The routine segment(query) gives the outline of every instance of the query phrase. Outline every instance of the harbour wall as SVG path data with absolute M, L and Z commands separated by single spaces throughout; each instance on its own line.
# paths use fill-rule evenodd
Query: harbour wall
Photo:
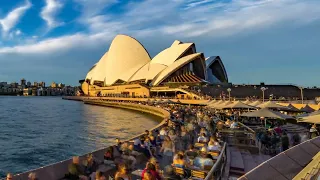
M 155 115 L 163 119 L 157 126 L 150 129 L 151 132 L 156 129 L 160 129 L 163 124 L 165 123 L 165 119 L 170 117 L 170 113 L 163 109 L 151 106 L 136 104 L 130 103 L 116 102 L 100 101 L 96 101 L 101 98 L 95 98 L 73 97 L 62 97 L 66 100 L 71 100 L 82 101 L 86 104 L 102 106 L 127 109 L 138 111 Z M 23 180 L 28 179 L 29 173 L 33 172 L 37 174 L 38 179 L 53 180 L 62 179 L 64 175 L 68 173 L 68 166 L 72 161 L 72 159 L 68 159 L 46 166 L 42 167 L 32 170 L 18 174 L 14 175 L 13 180 Z M 93 154 L 94 157 L 102 160 L 105 152 L 108 147 L 101 149 L 79 156 L 81 161 L 85 159 L 88 154 Z M 124 141 L 130 141 L 139 137 L 144 134 L 142 133 Z

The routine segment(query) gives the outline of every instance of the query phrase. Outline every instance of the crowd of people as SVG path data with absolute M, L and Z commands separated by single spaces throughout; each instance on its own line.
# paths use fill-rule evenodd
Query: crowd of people
M 216 112 L 203 106 L 194 106 L 178 104 L 139 102 L 129 102 L 147 105 L 152 105 L 164 109 L 170 113 L 170 117 L 166 119 L 165 123 L 161 126 L 153 131 L 145 130 L 145 133 L 140 137 L 128 142 L 123 142 L 117 137 L 115 145 L 111 146 L 105 150 L 103 159 L 98 159 L 91 154 L 87 155 L 83 161 L 79 156 L 72 157 L 72 162 L 68 167 L 68 172 L 63 179 L 78 180 L 103 180 L 108 179 L 123 180 L 140 179 L 145 180 L 180 179 L 193 176 L 194 172 L 199 172 L 204 178 L 213 167 L 217 159 L 222 152 L 224 143 L 219 135 L 219 130 L 227 128 L 234 129 L 239 128 L 238 119 L 235 112 L 228 115 Z M 270 151 L 280 144 L 281 144 L 280 152 L 289 148 L 289 139 L 287 133 L 278 126 L 268 131 L 263 130 L 256 133 L 258 141 L 262 144 L 262 149 Z M 107 173 L 99 168 L 101 164 L 117 169 L 116 172 L 112 171 Z M 293 144 L 298 144 L 301 140 L 299 134 L 292 137 Z M 37 180 L 36 174 L 32 173 L 28 176 L 30 180 Z M 11 180 L 13 176 L 9 173 L 6 180 Z

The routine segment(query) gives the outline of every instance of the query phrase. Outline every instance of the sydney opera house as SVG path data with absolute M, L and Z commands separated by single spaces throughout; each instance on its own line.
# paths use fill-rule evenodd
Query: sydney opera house
M 122 95 L 140 97 L 148 97 L 154 93 L 168 94 L 173 93 L 192 97 L 192 93 L 181 88 L 203 84 L 227 83 L 228 79 L 226 71 L 220 57 L 218 56 L 205 57 L 204 54 L 196 51 L 196 47 L 194 43 L 184 43 L 177 40 L 173 42 L 171 46 L 165 49 L 161 52 L 151 59 L 149 54 L 142 44 L 132 37 L 125 35 L 117 35 L 113 40 L 110 46 L 109 51 L 105 53 L 97 63 L 93 65 L 87 74 L 84 80 L 80 80 L 82 92 L 83 94 L 93 96 L 115 96 Z

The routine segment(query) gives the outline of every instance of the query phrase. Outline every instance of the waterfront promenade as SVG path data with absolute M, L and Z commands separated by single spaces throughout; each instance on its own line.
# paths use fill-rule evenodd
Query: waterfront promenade
M 74 97 L 70 97 L 65 99 L 74 100 L 84 100 L 85 103 L 93 105 L 107 106 L 111 107 L 124 108 L 133 110 L 142 111 L 146 113 L 151 113 L 155 115 L 159 116 L 165 119 L 169 119 L 170 115 L 169 111 L 165 108 L 160 105 L 156 105 L 157 107 L 146 105 L 142 105 L 146 103 L 141 103 L 131 101 L 121 102 L 119 102 L 124 100 L 109 100 L 100 98 Z M 222 145 L 221 153 L 217 156 L 213 167 L 208 171 L 202 174 L 203 179 L 207 179 L 227 177 L 229 176 L 229 171 L 231 171 L 234 166 L 241 165 L 230 161 L 230 159 L 237 158 L 237 153 L 232 152 L 233 148 L 228 149 L 225 143 L 222 141 Z M 56 179 L 63 176 L 63 174 L 66 174 L 67 166 L 72 160 L 68 160 L 56 164 L 35 170 L 30 172 L 36 172 L 39 177 L 46 177 L 48 180 L 48 174 L 50 175 L 49 179 Z M 233 144 L 237 138 L 234 133 L 236 131 L 232 131 L 231 135 L 224 136 L 228 139 L 223 138 L 222 140 L 229 143 L 229 145 L 236 146 Z M 106 149 L 102 149 L 91 153 L 98 159 L 103 159 L 103 151 L 106 151 Z M 167 121 L 162 121 L 159 125 L 151 129 L 151 133 L 155 130 L 161 130 L 163 126 L 167 126 Z M 251 143 L 252 147 L 254 147 L 256 143 L 254 138 L 245 140 L 245 141 L 249 140 L 249 147 Z M 29 172 L 21 174 L 16 176 L 17 179 L 22 178 L 27 176 Z M 141 135 L 122 142 L 129 142 L 138 138 L 145 134 L 141 134 Z M 108 171 L 114 170 L 113 166 L 107 167 L 104 166 L 107 172 Z M 247 129 L 246 131 L 252 132 L 252 129 L 249 128 L 240 123 L 240 125 Z M 159 161 L 162 167 L 166 164 L 160 158 Z M 221 132 L 230 133 L 227 129 L 227 131 L 224 130 Z M 233 169 L 233 172 L 240 172 Z M 188 105 L 183 107 L 188 109 Z M 81 157 L 82 159 L 86 157 L 85 155 Z M 245 166 L 243 161 L 241 166 Z M 144 167 L 138 166 L 139 169 Z M 60 170 L 57 173 L 56 169 Z M 192 104 L 191 102 L 186 104 Z M 110 175 L 112 176 L 112 171 Z M 180 105 L 176 105 L 177 107 Z M 252 135 L 249 136 L 252 137 Z
M 59 162 L 58 163 L 34 170 L 20 174 L 16 175 L 13 179 L 25 179 L 30 172 L 36 172 L 37 175 L 39 179 L 58 179 L 64 176 L 67 172 L 67 165 L 71 163 L 71 159 L 68 160 Z M 147 113 L 151 113 L 155 115 L 160 116 L 163 118 L 168 119 L 170 114 L 165 110 L 164 109 L 151 106 L 142 105 L 130 103 L 112 102 L 106 102 L 88 101 L 84 103 L 86 103 L 96 105 L 101 105 L 106 106 L 123 108 L 142 111 Z M 106 149 L 102 149 L 91 153 L 98 159 L 103 159 L 103 154 Z M 222 166 L 221 166 L 220 162 L 223 158 L 225 159 L 226 154 L 221 152 L 221 156 L 219 156 L 214 169 L 218 169 L 217 168 L 219 164 L 219 171 Z M 159 130 L 165 121 L 162 121 L 159 125 L 151 129 L 151 131 L 154 130 Z M 125 141 L 124 142 L 132 140 L 137 138 L 138 137 L 134 137 L 130 139 Z M 81 159 L 85 158 L 87 154 L 80 157 Z M 212 173 L 208 173 L 212 175 L 214 174 Z M 225 145 L 224 147 L 223 145 L 224 149 L 225 151 Z M 78 100 L 80 99 L 75 99 Z

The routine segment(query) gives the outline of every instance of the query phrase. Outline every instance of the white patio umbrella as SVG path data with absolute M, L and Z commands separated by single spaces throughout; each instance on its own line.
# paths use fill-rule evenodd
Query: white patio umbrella
M 249 105 L 244 103 L 245 102 L 238 101 L 237 101 L 233 102 L 233 103 L 226 106 L 225 108 L 238 109 L 257 109 L 256 107 L 252 106 Z
M 216 102 L 208 105 L 208 107 L 214 108 L 220 104 L 224 103 L 226 101 L 220 100 Z
M 280 119 L 286 120 L 287 119 L 295 119 L 291 116 L 289 116 L 281 113 L 277 111 L 274 111 L 270 109 L 266 108 L 262 108 L 262 109 L 256 111 L 244 113 L 239 116 L 248 117 L 261 117 L 262 119 L 265 118 Z M 266 119 L 265 120 L 265 127 L 266 125 Z
M 317 111 L 313 111 L 315 112 L 302 114 L 298 116 L 297 115 L 297 119 L 301 120 L 297 122 L 317 123 L 317 121 L 319 125 L 320 117 L 320 110 Z
M 285 106 L 281 106 L 281 105 L 274 103 L 276 102 L 270 101 L 266 101 L 268 102 L 265 102 L 259 105 L 257 105 L 257 107 L 262 108 L 276 109 L 279 110 L 289 110 L 289 108 Z
M 258 99 L 257 101 L 255 101 L 249 104 L 251 106 L 257 106 L 261 104 L 262 102 L 261 103 Z
M 302 122 L 312 123 L 316 124 L 320 124 L 320 113 L 318 114 L 309 116 L 302 118 Z
M 229 105 L 233 103 L 232 101 L 226 101 L 223 103 L 221 103 L 214 107 L 217 109 L 223 109 L 227 107 Z
M 161 102 L 165 103 L 169 103 L 167 104 L 174 103 L 174 102 L 169 99 L 166 99 Z
M 245 100 L 247 101 L 245 101 L 241 102 L 248 105 L 252 103 L 250 100 Z

